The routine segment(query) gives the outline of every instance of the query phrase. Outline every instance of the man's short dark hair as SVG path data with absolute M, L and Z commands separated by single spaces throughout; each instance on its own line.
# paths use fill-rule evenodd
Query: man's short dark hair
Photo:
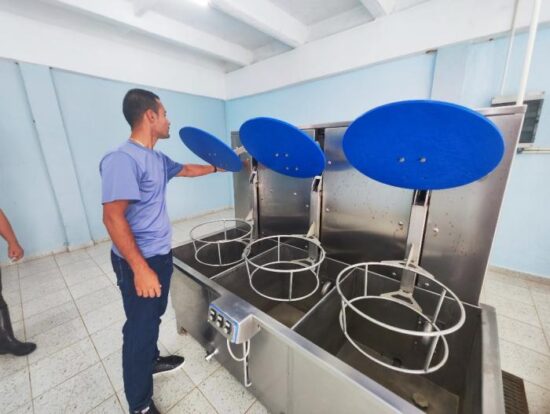
M 141 119 L 144 113 L 149 109 L 153 110 L 156 114 L 158 112 L 159 106 L 158 100 L 161 99 L 155 94 L 146 90 L 136 88 L 128 91 L 125 96 L 123 102 L 123 113 L 125 118 L 133 129 Z

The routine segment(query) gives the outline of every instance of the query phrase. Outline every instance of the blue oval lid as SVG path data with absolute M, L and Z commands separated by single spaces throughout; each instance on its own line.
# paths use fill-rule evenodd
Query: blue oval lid
M 240 171 L 242 167 L 242 163 L 237 154 L 225 143 L 216 137 L 200 129 L 192 127 L 184 127 L 180 129 L 179 134 L 182 141 L 191 151 L 206 162 L 219 168 L 234 172 Z
M 259 117 L 247 121 L 240 127 L 240 139 L 249 154 L 267 167 L 277 172 L 291 177 L 304 178 L 313 177 L 322 173 L 325 167 L 325 156 L 318 144 L 301 130 L 292 125 L 280 120 L 266 117 Z
M 495 124 L 479 113 L 465 107 L 450 103 L 427 100 L 416 100 L 392 103 L 378 107 L 367 112 L 355 120 L 348 128 L 343 139 L 343 150 L 349 162 L 364 175 L 386 184 L 403 188 L 424 190 L 445 189 L 464 185 L 484 177 L 497 167 L 503 157 L 505 145 L 502 136 Z

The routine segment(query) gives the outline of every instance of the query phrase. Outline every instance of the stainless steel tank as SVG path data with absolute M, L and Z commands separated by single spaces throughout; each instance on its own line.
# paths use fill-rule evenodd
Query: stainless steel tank
M 436 192 L 431 197 L 420 264 L 455 292 L 464 306 L 467 320 L 460 330 L 448 336 L 449 360 L 440 370 L 427 375 L 409 375 L 390 370 L 372 362 L 354 348 L 343 334 L 340 321 L 341 299 L 333 287 L 337 276 L 347 265 L 363 261 L 397 260 L 404 257 L 413 193 L 409 191 L 385 186 L 360 175 L 347 162 L 341 150 L 341 140 L 348 123 L 319 125 L 302 128 L 324 148 L 327 159 L 321 199 L 319 238 L 328 255 L 319 270 L 320 289 L 303 301 L 284 302 L 269 300 L 251 288 L 245 263 L 224 267 L 206 266 L 196 261 L 192 242 L 174 249 L 174 272 L 171 293 L 179 330 L 191 335 L 205 347 L 205 353 L 213 356 L 241 381 L 251 380 L 250 391 L 273 413 L 357 413 L 368 412 L 491 413 L 504 411 L 495 310 L 478 302 L 506 183 L 524 115 L 525 107 L 502 107 L 479 110 L 500 128 L 506 141 L 506 153 L 499 167 L 487 177 L 464 187 Z M 289 233 L 306 234 L 310 223 L 310 195 L 312 179 L 299 180 L 279 175 L 258 165 L 257 236 Z M 228 354 L 225 336 L 208 321 L 210 305 L 221 300 L 253 318 L 257 332 L 251 339 L 246 368 Z M 348 326 L 362 345 L 396 366 L 416 362 L 426 345 L 422 340 L 403 340 L 375 326 L 351 319 Z M 252 202 L 248 170 L 234 175 L 236 217 L 246 218 Z M 372 272 L 370 288 L 386 290 L 399 285 L 393 274 Z M 382 306 L 371 311 L 390 316 L 405 325 L 419 323 L 415 316 Z M 262 289 L 275 295 L 284 295 L 284 286 L 275 279 L 261 279 Z M 421 287 L 417 299 L 422 306 L 438 299 L 432 290 Z M 342 282 L 342 288 L 351 293 L 360 287 L 359 278 L 352 273 Z M 443 324 L 452 318 L 452 300 L 443 302 L 440 318 Z M 255 255 L 268 261 L 275 253 L 275 247 L 267 246 Z M 290 254 L 302 255 L 305 246 L 284 245 Z M 307 280 L 296 279 L 296 287 L 308 290 Z M 233 145 L 239 146 L 238 134 L 233 133 Z M 234 346 L 233 351 L 241 356 L 240 347 Z

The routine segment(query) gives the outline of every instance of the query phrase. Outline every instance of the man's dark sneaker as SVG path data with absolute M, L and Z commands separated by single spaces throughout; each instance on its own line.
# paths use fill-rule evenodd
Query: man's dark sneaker
M 183 366 L 185 360 L 184 357 L 176 355 L 170 355 L 168 356 L 160 356 L 156 361 L 153 368 L 153 375 L 169 372 L 173 371 Z
M 160 414 L 153 401 L 151 401 L 150 405 L 147 407 L 143 409 L 132 412 L 135 414 Z

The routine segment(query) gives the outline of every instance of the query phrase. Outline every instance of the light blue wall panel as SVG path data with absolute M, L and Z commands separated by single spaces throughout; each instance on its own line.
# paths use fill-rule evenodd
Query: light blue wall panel
M 435 98 L 446 98 L 474 108 L 489 106 L 492 98 L 498 95 L 506 56 L 507 38 L 468 45 L 457 45 L 437 51 L 443 63 L 435 70 L 435 55 L 414 56 L 340 75 L 249 97 L 231 100 L 226 103 L 227 130 L 237 130 L 244 121 L 255 116 L 271 116 L 280 118 L 296 125 L 354 119 L 359 114 L 377 105 L 401 99 L 428 98 L 433 84 Z M 490 259 L 490 264 L 541 275 L 550 276 L 550 256 L 547 251 L 550 244 L 550 229 L 547 206 L 550 202 L 550 187 L 547 183 L 550 172 L 550 155 L 519 155 L 514 162 Z M 544 28 L 539 31 L 527 91 L 550 91 L 550 29 Z M 517 92 L 527 36 L 523 34 L 517 38 L 505 95 Z M 545 103 L 537 136 L 536 146 L 550 147 L 550 102 Z
M 0 206 L 9 218 L 20 241 L 28 255 L 63 248 L 66 242 L 61 221 L 41 151 L 18 65 L 12 61 L 0 59 Z M 0 240 L 0 262 L 5 262 L 7 258 L 5 243 Z
M 405 58 L 355 71 L 266 93 L 228 101 L 226 107 L 228 131 L 237 130 L 244 121 L 257 116 L 269 116 L 282 119 L 296 125 L 352 120 L 366 111 L 381 104 L 398 100 L 429 98 L 433 76 L 434 54 L 425 54 Z M 316 63 L 322 65 L 323 61 Z
M 57 101 L 56 92 L 51 78 L 50 69 L 44 66 L 25 63 L 20 63 L 19 65 L 27 97 L 29 103 L 41 149 L 49 175 L 56 202 L 58 206 L 68 246 L 73 248 L 77 248 L 90 243 L 90 235 L 85 212 L 82 202 L 80 190 L 75 173 L 74 164 Z
M 53 69 L 52 73 L 67 133 L 75 162 L 78 180 L 82 189 L 84 203 L 93 237 L 96 241 L 107 236 L 102 221 L 101 196 L 101 185 L 98 166 L 101 159 L 106 152 L 117 147 L 129 137 L 130 129 L 122 114 L 122 101 L 125 93 L 135 85 L 101 79 Z M 162 151 L 175 160 L 181 162 L 203 162 L 188 151 L 179 139 L 178 130 L 185 125 L 192 125 L 206 130 L 222 138 L 225 137 L 225 117 L 223 101 L 214 99 L 149 88 L 161 98 L 168 112 L 168 116 L 172 123 L 170 139 L 157 143 L 155 148 Z M 230 177 L 224 173 L 218 175 L 196 178 L 175 178 L 168 187 L 168 207 L 171 218 L 176 219 L 210 210 L 222 208 L 232 204 Z
M 434 79 L 435 54 L 413 56 L 339 75 L 253 96 L 224 101 L 153 89 L 166 105 L 172 124 L 172 139 L 158 143 L 158 148 L 176 160 L 186 162 L 201 162 L 179 142 L 178 131 L 181 126 L 193 124 L 229 141 L 229 131 L 238 129 L 243 122 L 255 116 L 274 116 L 297 125 L 353 119 L 372 107 L 394 100 L 428 98 L 436 85 L 446 88 L 451 85 L 464 104 L 473 107 L 487 106 L 499 90 L 507 46 L 506 39 L 469 45 L 466 49 L 455 46 L 437 52 L 450 64 L 456 60 L 461 66 L 448 71 L 441 66 Z M 65 245 L 63 229 L 49 177 L 40 149 L 21 78 L 15 62 L 0 60 L 1 108 L 0 127 L 0 203 L 11 219 L 29 253 L 47 252 Z M 103 154 L 127 138 L 130 132 L 121 112 L 122 97 L 132 85 L 55 70 L 51 71 L 84 205 L 93 238 L 97 240 L 107 236 L 101 221 L 100 188 L 98 164 Z M 550 275 L 550 260 L 547 252 L 550 245 L 547 205 L 550 201 L 550 187 L 546 182 L 550 172 L 550 155 L 519 155 L 515 161 L 504 203 L 491 258 L 491 264 L 543 275 Z M 168 202 L 170 217 L 174 219 L 232 205 L 231 177 L 227 174 L 194 179 L 178 179 L 169 186 Z M 539 31 L 528 88 L 532 91 L 550 91 L 550 29 L 546 28 Z M 526 40 L 526 34 L 517 38 L 506 94 L 516 92 Z M 536 145 L 550 147 L 550 105 L 547 101 L 543 109 Z M 0 250 L 0 261 L 5 259 L 5 250 Z
M 490 261 L 493 265 L 550 277 L 550 219 L 548 214 L 550 202 L 550 187 L 547 182 L 550 175 L 550 155 L 546 154 L 533 155 L 521 154 L 515 158 L 498 225 Z M 472 106 L 484 106 L 490 104 L 491 97 L 498 96 L 505 58 L 507 45 L 505 38 L 496 41 L 477 44 L 472 46 L 468 60 L 468 72 L 464 87 L 466 104 Z M 537 37 L 528 84 L 527 92 L 545 91 L 548 97 L 550 90 L 550 28 L 540 29 Z M 527 38 L 527 34 L 522 34 L 516 39 L 505 95 L 517 93 Z M 535 144 L 538 147 L 550 147 L 550 102 L 548 98 L 543 107 Z

